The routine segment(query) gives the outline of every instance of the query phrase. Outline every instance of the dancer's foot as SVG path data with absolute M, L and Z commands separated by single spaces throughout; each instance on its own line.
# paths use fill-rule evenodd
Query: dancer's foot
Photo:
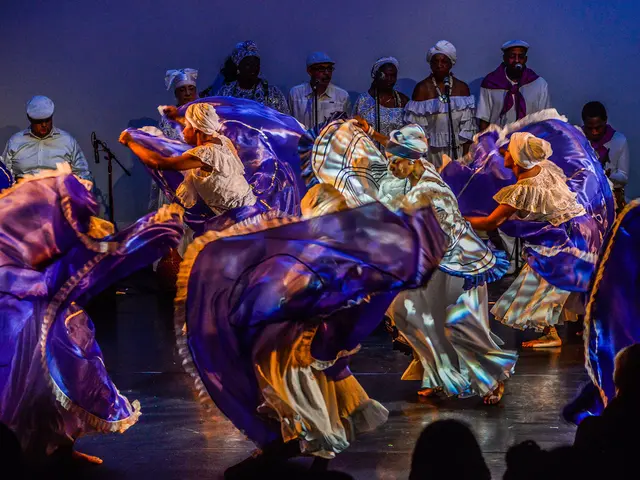
M 73 460 L 75 460 L 95 465 L 100 465 L 104 462 L 102 459 L 96 456 L 92 456 L 72 449 L 71 456 Z
M 548 327 L 548 329 L 545 329 L 545 334 L 541 337 L 535 340 L 530 341 L 521 343 L 523 348 L 548 348 L 559 347 L 562 345 L 562 341 L 557 332 L 556 327 Z
M 504 382 L 500 382 L 493 391 L 484 396 L 483 400 L 484 404 L 489 405 L 494 405 L 498 404 L 501 400 L 503 396 L 505 387 Z
M 418 390 L 417 394 L 421 397 L 425 397 L 425 398 L 437 396 L 436 395 L 443 390 L 442 389 L 441 387 L 436 387 L 434 388 L 425 388 Z

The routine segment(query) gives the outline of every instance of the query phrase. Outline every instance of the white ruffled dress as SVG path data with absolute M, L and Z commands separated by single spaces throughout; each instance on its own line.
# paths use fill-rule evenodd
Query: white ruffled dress
M 447 103 L 443 102 L 438 98 L 428 100 L 408 102 L 405 108 L 405 123 L 414 123 L 420 125 L 425 129 L 429 143 L 429 150 L 428 159 L 437 168 L 442 167 L 442 156 L 446 154 L 452 156 L 450 145 L 449 108 Z M 451 114 L 454 132 L 456 138 L 457 150 L 459 160 L 463 157 L 462 143 L 471 142 L 477 131 L 477 127 L 475 119 L 475 100 L 473 96 L 450 96 L 452 110 Z
M 540 163 L 541 170 L 536 176 L 520 180 L 516 184 L 503 188 L 494 196 L 494 200 L 500 204 L 510 205 L 518 210 L 514 215 L 517 220 L 550 222 L 554 227 L 585 214 L 584 208 L 577 202 L 575 193 L 570 190 L 566 183 L 567 179 L 561 169 L 551 161 L 546 160 Z M 519 275 L 496 303 L 491 312 L 496 319 L 509 326 L 520 329 L 533 328 L 538 331 L 562 323 L 562 313 L 572 293 L 552 285 L 535 272 L 529 265 L 525 264 Z

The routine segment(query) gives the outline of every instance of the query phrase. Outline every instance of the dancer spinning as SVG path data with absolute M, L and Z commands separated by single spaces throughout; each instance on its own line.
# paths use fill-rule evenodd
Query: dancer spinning
M 487 231 L 496 229 L 509 219 L 548 223 L 556 227 L 586 214 L 585 208 L 576 201 L 577 195 L 568 188 L 566 178 L 562 170 L 549 159 L 553 152 L 548 142 L 527 132 L 515 132 L 511 137 L 507 148 L 504 152 L 504 166 L 512 170 L 517 179 L 515 184 L 502 189 L 493 197 L 499 205 L 488 217 L 466 217 L 475 229 Z M 544 336 L 536 340 L 523 343 L 524 348 L 544 348 L 561 346 L 562 342 L 555 327 L 562 322 L 561 315 L 570 297 L 571 292 L 553 285 L 546 280 L 527 263 L 513 283 L 493 307 L 492 312 L 498 320 L 510 326 L 521 329 L 532 328 L 544 332 Z
M 377 202 L 344 211 L 346 203 L 331 186 L 317 185 L 301 202 L 308 219 L 293 218 L 265 220 L 259 225 L 235 225 L 221 232 L 209 231 L 197 238 L 188 250 L 181 269 L 175 309 L 180 350 L 202 398 L 210 397 L 225 415 L 262 449 L 262 453 L 227 471 L 244 479 L 248 472 L 304 452 L 328 460 L 348 447 L 357 433 L 370 430 L 386 420 L 387 410 L 367 396 L 348 369 L 348 358 L 358 350 L 360 342 L 375 328 L 398 291 L 426 284 L 443 253 L 443 236 L 431 207 L 419 209 L 410 214 L 392 212 Z
M 16 433 L 26 454 L 32 459 L 39 459 L 58 451 L 92 463 L 103 463 L 100 459 L 73 451 L 72 447 L 79 436 L 91 432 L 123 432 L 136 423 L 141 411 L 138 402 L 130 402 L 118 390 L 108 375 L 91 320 L 83 308 L 95 295 L 120 279 L 151 263 L 179 241 L 182 231 L 182 209 L 175 205 L 163 207 L 159 212 L 148 215 L 121 232 L 113 234 L 113 225 L 97 218 L 98 204 L 88 190 L 72 173 L 69 166 L 59 166 L 57 170 L 23 178 L 18 184 L 0 194 L 0 331 L 2 335 L 0 346 L 0 419 Z
M 186 142 L 194 147 L 181 155 L 168 157 L 151 150 L 134 141 L 130 133 L 126 131 L 121 134 L 120 142 L 129 148 L 149 167 L 164 170 L 185 170 L 189 171 L 175 194 L 186 208 L 194 206 L 198 198 L 202 198 L 215 214 L 220 214 L 234 208 L 253 206 L 256 202 L 256 198 L 248 182 L 244 177 L 244 167 L 234 146 L 228 138 L 218 133 L 220 126 L 219 119 L 213 106 L 206 103 L 197 103 L 189 106 L 184 117 L 177 117 L 177 109 L 167 109 L 167 114 L 175 120 L 184 124 L 183 136 Z
M 406 208 L 417 209 L 432 205 L 437 213 L 439 223 L 446 236 L 446 252 L 437 272 L 427 286 L 419 290 L 407 291 L 398 295 L 389 311 L 397 327 L 413 348 L 415 358 L 403 376 L 403 380 L 419 380 L 423 383 L 419 394 L 427 396 L 442 390 L 448 395 L 482 395 L 486 404 L 496 404 L 501 400 L 504 390 L 504 381 L 513 371 L 517 358 L 516 352 L 502 350 L 493 338 L 489 327 L 487 290 L 486 283 L 499 280 L 506 272 L 510 264 L 502 252 L 492 252 L 480 239 L 463 219 L 453 193 L 426 157 L 428 151 L 426 135 L 422 127 L 414 124 L 395 131 L 387 138 L 377 133 L 364 120 L 359 119 L 360 126 L 377 140 L 385 145 L 391 173 L 399 179 L 409 179 L 412 189 L 405 195 L 380 199 L 392 207 L 401 205 Z

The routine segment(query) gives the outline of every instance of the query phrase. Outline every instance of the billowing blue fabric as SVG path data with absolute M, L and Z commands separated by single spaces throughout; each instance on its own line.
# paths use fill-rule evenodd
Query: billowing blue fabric
M 4 163 L 0 161 L 0 192 L 14 184 L 14 180 L 10 172 L 4 164 Z
M 206 102 L 214 106 L 222 124 L 221 133 L 230 138 L 236 148 L 245 168 L 245 177 L 252 187 L 259 201 L 273 209 L 285 214 L 298 215 L 301 196 L 307 190 L 301 179 L 300 160 L 297 152 L 299 139 L 304 133 L 304 128 L 297 120 L 251 100 L 226 97 L 209 97 L 192 103 Z M 166 156 L 179 155 L 192 148 L 185 143 L 151 135 L 140 130 L 130 129 L 133 139 L 148 148 Z M 212 217 L 213 213 L 201 199 L 194 206 L 188 209 L 185 215 L 185 222 L 199 235 L 205 230 L 204 223 Z M 154 179 L 169 198 L 173 199 L 177 188 L 183 180 L 183 173 L 175 171 L 163 171 L 148 169 Z M 178 109 L 182 116 L 189 104 Z
M 279 220 L 265 226 L 263 230 L 232 236 L 228 229 L 221 238 L 207 233 L 200 241 L 208 241 L 193 261 L 185 297 L 177 303 L 187 325 L 187 345 L 202 385 L 218 407 L 235 425 L 257 444 L 264 445 L 281 437 L 279 424 L 255 413 L 261 402 L 261 393 L 254 369 L 256 360 L 252 358 L 256 351 L 271 351 L 284 344 L 289 345 L 309 326 L 319 326 L 311 348 L 315 359 L 328 360 L 335 358 L 338 352 L 352 350 L 380 321 L 397 291 L 424 285 L 438 266 L 444 252 L 444 238 L 433 210 L 428 206 L 409 215 L 392 212 L 377 202 L 357 208 L 292 223 Z M 340 362 L 333 374 L 338 378 L 349 374 L 346 362 Z
M 602 167 L 588 141 L 581 132 L 571 125 L 560 120 L 553 119 L 530 124 L 519 130 L 529 132 L 548 141 L 554 150 L 550 159 L 563 170 L 568 179 L 568 187 L 576 193 L 578 202 L 584 206 L 587 214 L 557 226 L 544 222 L 513 220 L 505 222 L 500 228 L 506 235 L 522 238 L 525 242 L 525 251 L 529 265 L 548 282 L 557 287 L 572 292 L 587 292 L 595 267 L 595 258 L 607 232 L 612 225 L 615 213 L 613 196 Z M 452 161 L 442 172 L 442 176 L 457 196 L 461 212 L 467 216 L 488 216 L 498 205 L 492 198 L 501 188 L 514 184 L 516 180 L 511 170 L 504 167 L 504 160 L 499 152 L 497 132 L 491 131 L 479 136 L 472 148 L 473 161 L 468 167 Z M 552 249 L 543 254 L 536 247 Z
M 585 322 L 587 368 L 605 403 L 615 397 L 615 387 L 613 382 L 614 360 L 617 353 L 625 347 L 640 341 L 640 201 L 634 201 L 623 212 L 619 222 L 608 237 L 597 270 L 597 276 L 590 294 L 590 301 Z

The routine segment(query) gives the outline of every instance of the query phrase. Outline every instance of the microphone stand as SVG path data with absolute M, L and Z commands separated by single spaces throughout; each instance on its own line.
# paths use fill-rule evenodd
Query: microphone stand
M 375 116 L 376 132 L 381 132 L 381 128 L 380 107 L 380 100 L 379 89 L 376 85 L 375 88 Z M 381 149 L 381 146 L 379 142 L 375 142 L 379 150 Z
M 95 135 L 92 135 L 92 141 L 94 149 L 94 154 L 96 159 L 96 163 L 99 163 L 98 159 L 100 150 L 105 154 L 104 159 L 107 160 L 108 180 L 108 191 L 109 213 L 109 220 L 114 226 L 114 228 L 117 232 L 117 226 L 115 220 L 113 185 L 113 161 L 116 162 L 127 176 L 131 176 L 131 174 L 117 158 L 109 148 L 106 143 L 96 138 Z
M 445 84 L 445 90 L 447 102 L 449 126 L 450 138 L 451 157 L 454 161 L 458 159 L 458 154 L 456 141 L 455 136 L 455 131 L 453 123 L 451 101 L 451 85 Z
M 318 86 L 318 82 L 316 81 L 312 81 L 311 88 L 312 86 L 313 94 L 313 106 L 312 106 L 314 122 L 314 126 L 317 130 L 319 120 L 318 117 L 318 94 L 317 90 Z

